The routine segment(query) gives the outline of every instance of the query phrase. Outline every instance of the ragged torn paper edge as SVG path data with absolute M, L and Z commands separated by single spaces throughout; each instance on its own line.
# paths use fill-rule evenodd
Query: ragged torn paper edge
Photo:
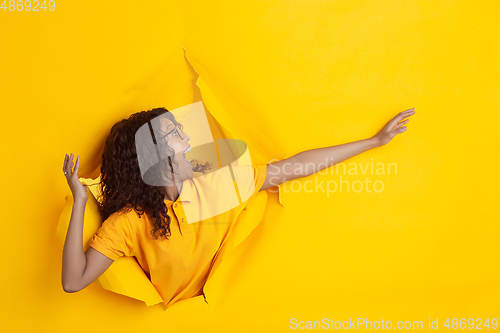
M 281 206 L 285 207 L 286 206 L 282 203 L 281 198 L 281 185 L 282 184 L 278 185 L 278 200 L 281 205 Z
M 112 265 L 100 276 L 96 279 L 93 283 L 109 291 L 142 301 L 148 306 L 164 302 L 147 276 L 134 257 L 127 257 L 123 256 L 114 261 Z M 98 187 L 100 177 L 95 179 L 79 177 L 79 181 L 88 186 L 86 190 L 89 199 L 86 203 L 84 212 L 83 235 L 83 239 L 84 250 L 86 251 L 93 236 L 98 230 L 102 224 L 102 220 L 98 210 L 98 201 L 96 196 L 100 193 Z M 64 246 L 70 222 L 73 206 L 73 197 L 70 190 L 65 197 L 66 202 L 60 215 L 59 221 L 56 228 L 56 236 Z
M 215 96 L 211 90 L 203 79 L 194 65 L 194 62 L 188 58 L 187 54 L 187 50 L 185 48 L 183 43 L 181 46 L 184 51 L 186 60 L 190 65 L 198 76 L 197 81 L 196 79 L 196 84 L 200 90 L 202 97 L 207 96 L 207 92 L 204 90 L 210 90 L 210 94 L 215 98 Z M 282 184 L 278 185 L 278 200 L 281 206 L 284 207 L 286 206 L 282 203 L 281 194 L 281 185 Z M 204 101 L 207 105 L 211 103 L 209 102 L 205 99 Z M 231 132 L 226 126 L 225 128 L 230 134 Z M 220 119 L 216 119 L 217 120 L 220 124 Z M 221 103 L 217 101 L 219 105 Z M 223 124 L 220 125 L 224 126 Z

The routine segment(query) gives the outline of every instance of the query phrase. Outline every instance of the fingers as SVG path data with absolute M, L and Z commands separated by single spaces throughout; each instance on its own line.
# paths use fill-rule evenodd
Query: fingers
M 396 128 L 394 129 L 400 131 L 397 133 L 401 133 L 405 131 L 406 131 L 407 127 L 402 125 L 405 125 L 409 120 L 410 119 L 405 119 L 405 120 L 397 124 Z M 403 119 L 415 114 L 415 112 L 414 108 L 411 108 L 411 109 L 401 112 L 400 115 L 401 119 Z
M 63 172 L 66 172 L 66 164 L 68 159 L 68 155 L 66 154 L 65 153 L 65 157 L 63 165 Z
M 73 172 L 73 156 L 75 155 L 71 154 L 68 158 L 68 156 L 66 153 L 65 158 L 63 170 L 64 171 L 66 176 L 68 177 L 72 176 Z M 77 158 L 77 162 L 79 165 L 79 158 Z M 76 173 L 77 169 L 77 167 L 75 170 Z
M 77 157 L 75 167 L 74 174 L 78 174 L 79 162 L 80 160 L 78 155 Z
M 395 130 L 399 128 L 405 124 L 410 120 L 408 119 L 405 120 L 397 124 L 395 128 L 392 130 Z
M 393 133 L 395 135 L 399 134 L 405 131 L 406 131 L 407 127 L 406 126 L 402 126 L 403 124 L 403 123 L 401 124 L 390 132 L 391 133 Z
M 388 128 L 390 129 L 394 129 L 399 122 L 405 118 L 414 114 L 415 113 L 414 108 L 398 113 L 388 124 L 389 125 Z
M 73 153 L 72 153 L 69 158 L 68 169 L 69 169 L 68 171 L 68 175 L 70 176 L 72 175 L 73 165 L 73 160 L 74 156 Z
M 400 119 L 400 120 L 412 115 L 415 113 L 414 108 L 404 111 L 401 112 L 397 114 L 394 118 Z
M 72 153 L 69 157 L 66 153 L 66 155 L 64 169 L 63 169 L 67 177 L 71 176 L 71 172 L 72 170 L 71 166 L 73 154 Z

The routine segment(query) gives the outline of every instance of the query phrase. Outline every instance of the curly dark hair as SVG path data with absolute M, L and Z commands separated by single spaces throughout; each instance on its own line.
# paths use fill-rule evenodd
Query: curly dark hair
M 112 126 L 110 134 L 106 140 L 102 155 L 101 178 L 99 183 L 100 193 L 98 203 L 98 210 L 103 222 L 114 212 L 121 211 L 127 213 L 134 209 L 140 218 L 144 213 L 148 216 L 154 227 L 150 232 L 156 240 L 158 236 L 167 238 L 171 235 L 170 226 L 171 219 L 164 201 L 166 197 L 159 187 L 146 184 L 142 179 L 135 144 L 135 136 L 138 129 L 152 119 L 164 114 L 176 125 L 182 126 L 166 108 L 161 107 L 132 114 L 128 119 L 123 119 Z M 193 159 L 193 172 L 203 172 L 211 168 L 211 163 L 202 163 Z M 173 162 L 169 157 L 170 168 Z M 178 164 L 174 159 L 173 163 Z

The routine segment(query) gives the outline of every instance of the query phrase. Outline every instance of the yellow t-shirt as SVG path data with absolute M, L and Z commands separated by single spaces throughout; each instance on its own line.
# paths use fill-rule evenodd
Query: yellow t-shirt
M 180 196 L 175 202 L 164 200 L 171 219 L 169 240 L 160 238 L 154 241 L 151 231 L 154 227 L 145 213 L 141 217 L 133 210 L 125 214 L 116 211 L 105 220 L 90 242 L 90 246 L 112 260 L 116 260 L 119 256 L 134 256 L 162 298 L 167 307 L 178 301 L 203 294 L 203 287 L 217 255 L 230 235 L 237 217 L 249 201 L 258 193 L 266 178 L 267 165 L 258 166 L 232 166 L 235 182 L 232 181 L 231 170 L 227 167 L 218 170 L 201 177 L 185 180 L 182 185 Z

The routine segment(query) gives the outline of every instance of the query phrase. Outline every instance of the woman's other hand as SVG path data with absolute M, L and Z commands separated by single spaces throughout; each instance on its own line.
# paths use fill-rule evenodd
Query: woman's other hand
M 408 110 L 400 112 L 385 125 L 373 138 L 375 142 L 377 142 L 378 146 L 382 146 L 388 143 L 397 135 L 402 133 L 406 131 L 406 126 L 403 126 L 410 120 L 408 119 L 401 121 L 404 119 L 414 114 L 415 114 L 414 108 Z
M 73 172 L 73 153 L 68 159 L 68 155 L 66 153 L 63 168 L 63 173 L 64 171 L 69 186 L 72 192 L 74 200 L 79 200 L 88 201 L 88 195 L 86 192 L 86 185 L 83 185 L 79 180 L 78 174 L 79 164 L 80 160 L 78 155 L 77 157 L 75 167 Z

